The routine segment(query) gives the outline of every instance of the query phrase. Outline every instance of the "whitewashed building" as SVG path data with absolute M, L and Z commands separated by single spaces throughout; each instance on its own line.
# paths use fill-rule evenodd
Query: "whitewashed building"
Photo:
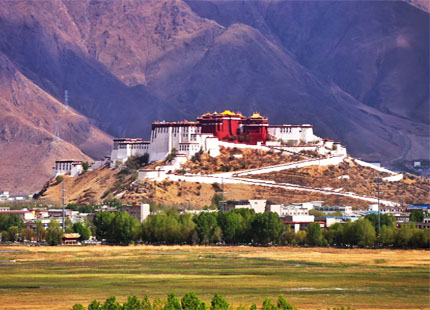
M 111 169 L 117 166 L 125 163 L 129 157 L 134 156 L 141 156 L 145 154 L 145 153 L 149 153 L 149 147 L 150 141 L 144 141 L 140 138 L 132 139 L 134 138 L 115 138 L 113 141 L 113 148 L 111 154 Z
M 68 174 L 72 177 L 74 177 L 78 176 L 83 172 L 82 161 L 74 160 L 57 160 L 54 167 L 53 168 L 53 176 L 55 177 L 59 175 L 64 175 Z

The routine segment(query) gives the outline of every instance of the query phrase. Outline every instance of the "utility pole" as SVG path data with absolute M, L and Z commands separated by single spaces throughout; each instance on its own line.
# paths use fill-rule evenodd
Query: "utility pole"
M 380 184 L 382 183 L 382 179 L 377 177 L 378 178 L 375 178 L 377 186 L 377 197 L 378 215 L 378 235 L 380 235 L 381 224 L 380 213 Z
M 381 224 L 380 221 L 380 181 L 378 178 L 377 184 L 377 188 L 378 194 L 377 198 L 378 208 L 378 235 L 380 235 Z
M 62 227 L 64 233 L 65 231 L 65 183 L 63 179 L 62 186 Z
M 221 209 L 224 213 L 224 184 L 223 177 L 221 178 L 222 180 L 222 207 Z

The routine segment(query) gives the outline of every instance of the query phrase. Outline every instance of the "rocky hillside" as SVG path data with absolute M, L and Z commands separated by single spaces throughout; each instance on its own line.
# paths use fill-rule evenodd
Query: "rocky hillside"
M 148 137 L 151 121 L 193 119 L 204 112 L 229 108 L 248 114 L 258 111 L 269 117 L 272 123 L 313 123 L 318 135 L 342 141 L 353 155 L 367 159 L 381 159 L 387 161 L 429 157 L 429 92 L 429 47 L 428 12 L 406 2 L 388 1 L 205 1 L 158 0 L 74 1 L 59 0 L 47 1 L 22 1 L 4 1 L 0 9 L 0 51 L 2 82 L 0 101 L 9 117 L 1 116 L 0 125 L 9 128 L 0 132 L 9 142 L 0 143 L 0 152 L 8 155 L 7 167 L 2 160 L 0 189 L 28 191 L 43 181 L 33 180 L 22 184 L 20 177 L 33 168 L 44 177 L 48 174 L 53 158 L 61 155 L 49 155 L 49 142 L 37 144 L 31 133 L 19 138 L 27 148 L 13 147 L 11 134 L 29 126 L 47 141 L 52 138 L 54 127 L 52 120 L 57 119 L 64 91 L 69 90 L 72 115 L 68 115 L 60 131 L 68 147 L 61 150 L 66 155 L 78 157 L 79 149 L 88 156 L 99 156 L 107 152 L 108 135 L 119 136 Z M 41 94 L 36 96 L 30 92 L 20 95 L 22 88 L 34 88 Z M 21 109 L 16 109 L 16 101 L 13 96 L 20 96 Z M 22 166 L 20 157 L 32 164 Z

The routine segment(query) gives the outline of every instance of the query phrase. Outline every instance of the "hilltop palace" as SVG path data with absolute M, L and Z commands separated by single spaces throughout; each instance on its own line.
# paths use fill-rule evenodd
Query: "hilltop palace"
M 139 138 L 117 138 L 113 140 L 113 149 L 109 160 L 111 168 L 124 164 L 129 157 L 143 155 L 147 153 L 151 162 L 165 159 L 175 148 L 176 154 L 175 160 L 177 167 L 199 151 L 207 152 L 210 156 L 215 157 L 220 154 L 220 147 L 233 148 L 246 148 L 268 150 L 285 150 L 290 152 L 313 151 L 323 155 L 346 155 L 346 148 L 338 142 L 320 138 L 314 135 L 312 125 L 305 124 L 301 125 L 270 125 L 268 119 L 255 112 L 251 117 L 244 117 L 240 112 L 236 113 L 227 110 L 221 113 L 205 113 L 194 121 L 170 122 L 153 122 L 150 141 L 144 141 Z M 75 162 L 57 161 L 54 170 L 54 175 L 68 173 L 64 167 L 71 167 Z M 102 165 L 96 162 L 92 167 Z

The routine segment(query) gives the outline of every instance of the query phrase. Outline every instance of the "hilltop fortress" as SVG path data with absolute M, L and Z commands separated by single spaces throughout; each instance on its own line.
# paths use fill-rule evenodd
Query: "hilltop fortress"
M 240 148 L 257 149 L 267 151 L 284 151 L 292 153 L 307 151 L 315 152 L 325 157 L 346 157 L 346 148 L 339 143 L 313 135 L 313 126 L 308 124 L 296 125 L 287 124 L 281 125 L 270 125 L 268 119 L 256 113 L 248 117 L 243 116 L 240 112 L 235 113 L 228 110 L 221 113 L 216 112 L 203 114 L 194 121 L 166 122 L 153 122 L 150 141 L 145 141 L 141 138 L 113 138 L 113 147 L 110 157 L 94 162 L 88 169 L 95 169 L 109 163 L 111 168 L 121 166 L 132 156 L 141 156 L 148 153 L 150 162 L 166 159 L 170 154 L 174 154 L 174 159 L 166 166 L 160 167 L 167 171 L 174 171 L 198 152 L 205 152 L 214 158 L 220 154 L 220 148 Z M 82 173 L 82 162 L 73 160 L 57 160 L 53 169 L 53 176 L 68 174 L 73 177 Z
M 150 141 L 144 141 L 140 139 L 122 138 L 114 139 L 113 148 L 110 160 L 112 168 L 122 164 L 131 156 L 149 154 L 149 161 L 155 161 L 162 160 L 175 150 L 175 154 L 179 161 L 184 161 L 200 151 L 206 152 L 211 156 L 215 157 L 219 155 L 221 146 L 226 147 L 248 148 L 268 150 L 273 149 L 293 152 L 308 151 L 314 151 L 322 155 L 346 155 L 346 148 L 338 142 L 320 138 L 314 135 L 312 125 L 307 124 L 299 125 L 270 125 L 267 118 L 255 113 L 249 117 L 244 116 L 239 112 L 235 113 L 228 110 L 221 113 L 216 112 L 203 114 L 194 121 L 168 122 L 153 122 Z

